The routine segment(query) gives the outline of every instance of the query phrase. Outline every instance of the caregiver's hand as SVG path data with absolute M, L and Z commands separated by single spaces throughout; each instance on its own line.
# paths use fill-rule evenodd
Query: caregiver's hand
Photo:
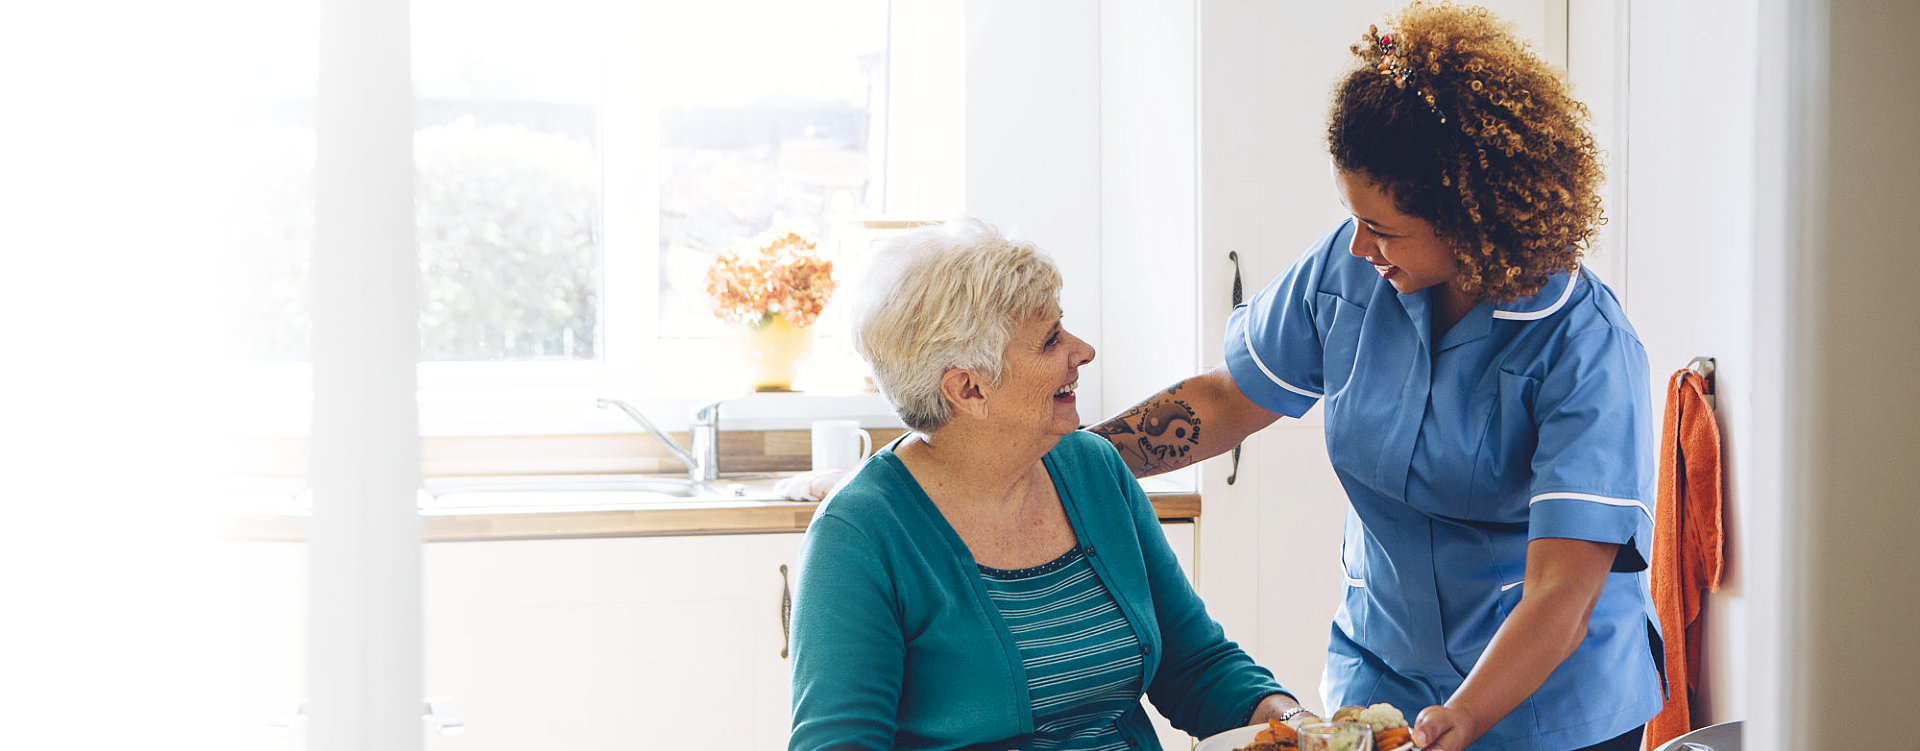
M 1412 738 L 1415 746 L 1425 751 L 1460 751 L 1468 747 L 1487 730 L 1466 711 L 1442 705 L 1433 705 L 1422 710 L 1412 728 Z
M 1590 617 L 1620 545 L 1565 538 L 1540 538 L 1529 542 L 1521 601 L 1500 627 L 1460 688 L 1441 706 L 1431 706 L 1422 711 L 1412 729 L 1413 740 L 1420 748 L 1462 751 L 1539 688 L 1553 670 L 1578 648 L 1587 630 Z

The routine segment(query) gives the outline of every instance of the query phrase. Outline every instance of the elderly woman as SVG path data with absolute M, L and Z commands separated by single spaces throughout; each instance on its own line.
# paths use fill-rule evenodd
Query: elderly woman
M 1650 600 L 1643 580 L 1652 535 L 1653 425 L 1647 357 L 1615 294 L 1578 260 L 1600 219 L 1598 154 L 1586 128 L 1587 110 L 1507 25 L 1478 8 L 1414 4 L 1354 44 L 1355 64 L 1336 88 L 1328 130 L 1334 192 L 1352 213 L 1228 320 L 1224 366 L 1186 380 L 1098 427 L 1144 475 L 1219 454 L 1282 416 L 1298 417 L 1322 401 L 1328 455 L 1351 503 L 1342 549 L 1345 595 L 1332 627 L 1323 688 L 1329 705 L 1390 703 L 1419 716 L 1411 734 L 1428 751 L 1632 751 L 1662 701 Z M 1201 427 L 1182 436 L 1153 434 L 1154 416 L 1174 410 Z
M 1109 443 L 1078 430 L 1075 385 L 1094 348 L 1061 327 L 1059 272 L 1034 245 L 1008 239 L 981 221 L 965 220 L 904 235 L 883 246 L 855 294 L 855 344 L 910 432 L 866 462 L 819 508 L 807 534 L 793 616 L 793 749 L 1087 749 L 1160 748 L 1140 702 L 1143 692 L 1179 728 L 1200 735 L 1301 712 L 1298 703 L 1211 620 L 1177 563 L 1143 492 Z

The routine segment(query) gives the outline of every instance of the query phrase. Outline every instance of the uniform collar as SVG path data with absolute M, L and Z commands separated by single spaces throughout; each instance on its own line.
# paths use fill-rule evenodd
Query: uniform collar
M 1505 303 L 1496 304 L 1492 313 L 1492 318 L 1525 321 L 1536 320 L 1550 316 L 1566 305 L 1570 300 L 1582 274 L 1580 267 L 1576 266 L 1572 272 L 1557 272 L 1549 276 L 1545 285 L 1533 295 Z
M 1481 303 L 1444 334 L 1434 350 L 1444 350 L 1479 339 L 1489 333 L 1493 320 L 1513 320 L 1524 323 L 1550 316 L 1562 309 L 1570 301 L 1581 276 L 1580 267 L 1573 272 L 1557 272 L 1551 275 L 1541 290 L 1530 296 L 1499 304 Z M 1424 344 L 1431 341 L 1429 309 L 1432 287 L 1411 294 L 1397 296 Z

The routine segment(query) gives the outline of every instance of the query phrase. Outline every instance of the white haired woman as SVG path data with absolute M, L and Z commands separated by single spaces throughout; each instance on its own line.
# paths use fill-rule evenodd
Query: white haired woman
M 1177 727 L 1199 736 L 1301 712 L 1297 701 L 1222 632 L 1184 577 L 1143 492 L 1111 444 L 1078 428 L 1074 386 L 1095 350 L 1061 326 L 1059 272 L 1041 251 L 974 219 L 899 236 L 878 249 L 876 261 L 855 291 L 854 342 L 910 432 L 869 460 L 820 507 L 807 534 L 793 616 L 793 728 L 789 749 L 1054 749 L 1159 748 L 1139 700 L 1144 692 Z

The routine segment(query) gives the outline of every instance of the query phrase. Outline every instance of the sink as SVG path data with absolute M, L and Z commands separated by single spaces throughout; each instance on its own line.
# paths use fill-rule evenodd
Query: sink
M 685 477 L 635 474 L 486 476 L 430 478 L 423 481 L 422 512 L 433 514 L 476 508 L 525 510 L 531 512 L 698 503 L 721 501 L 762 502 L 782 499 L 771 490 L 780 476 L 766 473 L 725 475 L 712 485 L 698 486 Z

